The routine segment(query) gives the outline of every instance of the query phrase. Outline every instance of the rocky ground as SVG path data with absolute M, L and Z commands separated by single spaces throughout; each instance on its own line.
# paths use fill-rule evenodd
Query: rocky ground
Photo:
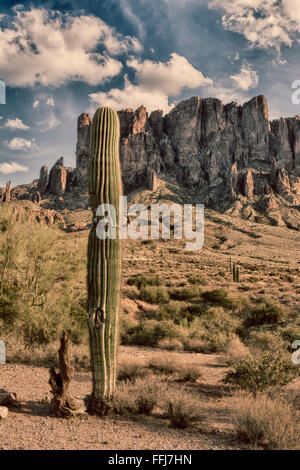
M 217 355 L 209 355 L 181 353 L 189 361 L 199 365 L 202 376 L 196 384 L 190 385 L 203 400 L 203 424 L 184 430 L 169 429 L 168 420 L 155 417 L 137 417 L 133 420 L 125 417 L 110 417 L 100 418 L 86 415 L 70 419 L 60 419 L 52 415 L 48 399 L 48 384 L 49 374 L 47 368 L 9 364 L 0 366 L 1 385 L 11 391 L 15 391 L 23 402 L 22 410 L 10 411 L 8 418 L 0 421 L 0 449 L 57 449 L 61 450 L 80 449 L 183 449 L 187 450 L 194 449 L 240 449 L 241 445 L 236 441 L 232 423 L 232 407 L 228 391 L 221 382 L 227 369 Z M 89 373 L 82 372 L 75 374 L 71 387 L 72 394 L 80 399 L 91 391 L 91 377 Z M 121 347 L 121 356 L 137 356 L 141 359 L 150 359 L 161 353 L 150 348 Z M 176 357 L 179 353 L 173 353 Z

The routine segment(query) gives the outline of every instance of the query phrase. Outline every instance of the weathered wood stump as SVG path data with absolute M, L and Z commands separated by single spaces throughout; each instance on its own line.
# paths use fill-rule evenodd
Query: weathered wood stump
M 71 367 L 68 352 L 68 348 L 69 342 L 66 333 L 64 332 L 61 339 L 60 347 L 58 352 L 59 356 L 59 373 L 53 368 L 50 369 L 50 376 L 49 383 L 51 387 L 51 392 L 54 396 L 52 401 L 55 415 L 61 417 L 69 417 L 84 413 L 85 411 L 83 403 L 78 401 L 71 397 L 68 390 L 70 382 L 73 376 L 73 368 Z

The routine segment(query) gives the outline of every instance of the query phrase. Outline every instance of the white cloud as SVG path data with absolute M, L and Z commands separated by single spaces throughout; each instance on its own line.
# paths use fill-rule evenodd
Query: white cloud
M 22 130 L 28 130 L 29 128 L 29 126 L 28 126 L 23 123 L 21 119 L 17 118 L 13 120 L 11 119 L 7 119 L 5 126 L 6 128 Z
M 82 80 L 92 85 L 98 84 L 114 76 L 118 75 L 122 67 L 121 62 L 110 56 L 131 51 L 137 52 L 143 48 L 136 38 L 127 36 L 123 37 L 97 17 L 85 15 L 75 17 L 70 14 L 63 14 L 56 12 L 52 12 L 43 8 L 32 8 L 28 10 L 18 10 L 14 12 L 14 16 L 11 26 L 0 25 L 0 65 L 1 75 L 10 86 L 31 86 L 35 84 L 59 86 L 68 80 Z M 106 48 L 102 54 L 95 52 L 96 48 L 100 43 Z
M 237 102 L 238 104 L 242 104 L 247 101 L 248 101 L 252 98 L 244 92 L 234 88 L 232 86 L 228 86 L 227 80 L 221 80 L 220 82 L 215 84 L 214 86 L 210 87 L 206 90 L 205 97 L 211 97 L 219 99 L 224 104 L 232 102 Z
M 54 112 L 52 112 L 49 117 L 39 123 L 40 129 L 42 131 L 46 131 L 51 130 L 57 127 L 61 124 L 61 121 L 58 120 Z
M 26 151 L 39 149 L 35 143 L 33 138 L 32 140 L 18 137 L 14 137 L 11 141 L 5 141 L 5 143 L 11 150 Z
M 54 107 L 55 105 L 54 99 L 52 98 L 48 98 L 46 102 L 47 105 L 51 107 Z
M 39 100 L 35 100 L 33 103 L 33 108 L 35 109 L 39 106 L 40 102 Z
M 178 95 L 184 87 L 191 88 L 195 88 L 213 83 L 211 79 L 205 78 L 201 72 L 192 66 L 186 58 L 175 53 L 172 53 L 169 61 L 165 63 L 148 60 L 141 62 L 135 59 L 131 59 L 127 61 L 127 65 L 135 70 L 138 83 L 145 89 L 152 90 L 158 90 L 169 95 Z
M 254 70 L 252 69 L 250 64 L 244 64 L 241 68 L 239 73 L 234 75 L 229 76 L 234 82 L 236 87 L 244 91 L 247 91 L 251 89 L 256 87 L 258 85 L 259 79 L 258 73 Z
M 28 168 L 27 166 L 23 166 L 15 162 L 12 162 L 10 163 L 5 162 L 0 164 L 0 172 L 4 174 L 10 174 L 18 172 L 28 172 Z
M 244 35 L 249 42 L 250 47 L 268 48 L 273 47 L 279 52 L 282 45 L 291 46 L 293 42 L 300 39 L 300 4 L 298 0 L 284 0 L 280 1 L 276 0 L 211 0 L 209 4 L 209 8 L 221 9 L 225 11 L 222 21 L 223 26 L 227 29 Z
M 148 113 L 156 109 L 162 109 L 166 113 L 170 111 L 173 106 L 168 104 L 168 95 L 158 90 L 153 90 L 153 91 L 145 89 L 141 86 L 132 84 L 125 76 L 125 85 L 122 90 L 117 88 L 109 90 L 108 92 L 100 92 L 89 95 L 92 101 L 100 106 L 109 106 L 118 111 L 123 109 L 130 108 L 136 109 L 142 105 L 146 106 Z M 94 107 L 90 110 L 93 111 Z
M 127 65 L 131 67 L 135 70 L 137 84 L 133 84 L 125 75 L 125 84 L 123 89 L 111 89 L 107 92 L 103 92 L 93 93 L 89 95 L 92 101 L 100 105 L 107 105 L 117 110 L 128 108 L 137 108 L 143 104 L 149 112 L 156 109 L 162 109 L 165 113 L 169 112 L 175 103 L 169 104 L 169 96 L 179 95 L 183 88 L 195 88 L 203 86 L 212 85 L 212 80 L 203 76 L 203 74 L 191 65 L 186 58 L 173 53 L 170 60 L 166 63 L 147 60 L 142 63 L 134 59 L 127 60 Z

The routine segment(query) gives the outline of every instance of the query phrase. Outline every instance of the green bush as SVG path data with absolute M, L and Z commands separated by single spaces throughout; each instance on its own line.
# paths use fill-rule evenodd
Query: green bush
M 232 299 L 229 297 L 227 292 L 223 289 L 217 289 L 210 291 L 206 291 L 201 294 L 202 300 L 204 302 L 211 305 L 223 307 L 225 309 L 234 309 L 235 305 Z
M 130 277 L 127 281 L 127 285 L 131 285 L 129 286 L 135 285 L 139 290 L 141 287 L 148 286 L 161 286 L 163 285 L 163 281 L 158 277 L 160 276 L 152 276 L 136 275 L 138 276 Z
M 17 284 L 15 284 L 10 286 L 6 285 L 4 286 L 3 293 L 0 297 L 0 318 L 4 323 L 6 327 L 11 328 L 18 316 L 19 312 L 18 306 L 16 300 L 18 297 L 18 288 Z
M 195 286 L 191 287 L 186 287 L 179 289 L 175 288 L 170 290 L 170 297 L 172 300 L 185 301 L 189 301 L 194 299 L 197 298 L 200 300 L 201 290 L 199 287 Z
M 178 301 L 170 301 L 169 303 L 161 305 L 159 309 L 155 314 L 155 318 L 159 320 L 172 320 L 176 324 L 181 324 L 185 319 L 189 322 L 193 321 L 193 320 L 201 315 L 205 311 L 205 307 L 201 304 L 192 303 L 186 304 L 182 302 Z
M 188 276 L 188 282 L 193 285 L 199 285 L 203 286 L 207 285 L 207 281 L 203 276 L 199 275 L 198 275 L 193 274 Z
M 273 352 L 279 351 L 283 352 L 283 351 L 288 349 L 288 344 L 283 340 L 281 335 L 277 332 L 265 331 L 251 331 L 248 339 L 246 343 L 253 351 L 258 350 L 262 352 L 270 352 L 275 351 Z
M 233 371 L 229 371 L 224 380 L 225 382 L 239 387 L 250 392 L 255 396 L 260 392 L 270 389 L 279 389 L 281 388 L 299 376 L 300 368 L 292 363 L 290 355 L 278 352 L 276 353 L 266 353 L 259 357 L 248 357 L 236 363 Z
M 286 318 L 288 313 L 285 307 L 283 307 L 280 303 L 266 299 L 258 304 L 250 310 L 248 314 L 245 322 L 247 327 L 252 326 L 257 326 L 267 324 L 282 323 Z
M 170 298 L 169 295 L 168 291 L 166 287 L 150 286 L 144 286 L 146 287 L 141 287 L 140 294 L 140 298 L 144 301 L 153 304 L 163 304 L 168 302 Z
M 122 338 L 124 344 L 134 345 L 149 346 L 156 346 L 161 340 L 166 338 L 170 339 L 175 338 L 181 340 L 184 335 L 183 328 L 177 326 L 171 321 L 145 320 L 129 328 Z

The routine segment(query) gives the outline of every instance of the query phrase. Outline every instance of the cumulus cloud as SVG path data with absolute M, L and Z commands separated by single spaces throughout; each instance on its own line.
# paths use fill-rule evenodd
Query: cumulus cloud
M 35 100 L 33 103 L 33 108 L 35 109 L 39 106 L 40 102 L 39 100 Z
M 52 112 L 49 117 L 39 123 L 40 130 L 45 131 L 51 130 L 57 127 L 61 124 L 61 121 L 58 120 L 54 112 Z
M 196 88 L 209 85 L 212 85 L 212 80 L 206 77 L 198 70 L 191 65 L 186 58 L 173 53 L 169 61 L 165 63 L 147 60 L 142 62 L 132 58 L 127 61 L 127 65 L 135 70 L 137 84 L 132 83 L 125 75 L 125 84 L 123 89 L 112 89 L 107 92 L 103 92 L 93 93 L 89 95 L 92 101 L 100 105 L 107 105 L 112 107 L 117 110 L 128 108 L 136 108 L 144 104 L 149 112 L 155 109 L 162 109 L 166 114 L 175 104 L 169 104 L 169 96 L 176 96 L 185 88 Z
M 34 150 L 38 149 L 38 147 L 35 143 L 34 139 L 26 139 L 18 137 L 16 137 L 9 141 L 5 141 L 5 144 L 11 149 L 9 150 L 25 151 Z
M 10 129 L 27 130 L 29 129 L 29 126 L 25 125 L 22 121 L 21 119 L 17 118 L 15 119 L 7 119 L 6 124 L 5 122 L 5 127 Z
M 141 62 L 135 59 L 128 60 L 127 65 L 135 70 L 138 83 L 145 89 L 152 90 L 158 90 L 168 95 L 177 95 L 184 87 L 191 88 L 195 88 L 213 83 L 211 79 L 207 78 L 198 70 L 192 66 L 192 65 L 186 58 L 175 53 L 172 53 L 169 61 L 165 63 L 148 60 Z
M 31 86 L 37 84 L 58 86 L 69 80 L 82 80 L 91 85 L 96 85 L 119 74 L 123 64 L 112 56 L 132 51 L 137 52 L 143 48 L 136 38 L 127 36 L 123 37 L 97 17 L 85 15 L 77 16 L 50 11 L 43 8 L 32 8 L 28 10 L 14 10 L 14 16 L 9 26 L 0 21 L 0 65 L 1 75 L 10 86 Z M 96 48 L 100 45 L 105 49 L 103 53 L 96 52 Z
M 102 92 L 94 93 L 89 95 L 92 101 L 100 106 L 106 105 L 111 107 L 116 110 L 120 110 L 128 108 L 136 109 L 142 105 L 146 106 L 148 113 L 156 109 L 162 109 L 166 114 L 174 106 L 168 104 L 168 96 L 164 93 L 157 90 L 151 91 L 140 86 L 132 84 L 125 75 L 125 85 L 123 89 L 114 88 L 106 92 Z M 93 111 L 94 107 L 90 110 Z
M 299 43 L 300 37 L 300 3 L 296 0 L 211 0 L 209 4 L 210 8 L 222 9 L 225 13 L 222 18 L 222 23 L 225 28 L 231 31 L 243 34 L 248 41 L 251 47 L 269 48 L 274 47 L 279 52 L 282 45 L 291 46 L 296 39 Z
M 259 77 L 257 72 L 250 67 L 252 66 L 248 64 L 244 64 L 241 68 L 239 73 L 234 75 L 229 76 L 234 82 L 236 87 L 244 91 L 247 91 L 257 86 L 259 81 Z
M 4 174 L 10 174 L 18 172 L 28 172 L 28 168 L 27 166 L 23 166 L 15 162 L 9 162 L 11 163 L 5 162 L 0 164 L 0 172 Z

